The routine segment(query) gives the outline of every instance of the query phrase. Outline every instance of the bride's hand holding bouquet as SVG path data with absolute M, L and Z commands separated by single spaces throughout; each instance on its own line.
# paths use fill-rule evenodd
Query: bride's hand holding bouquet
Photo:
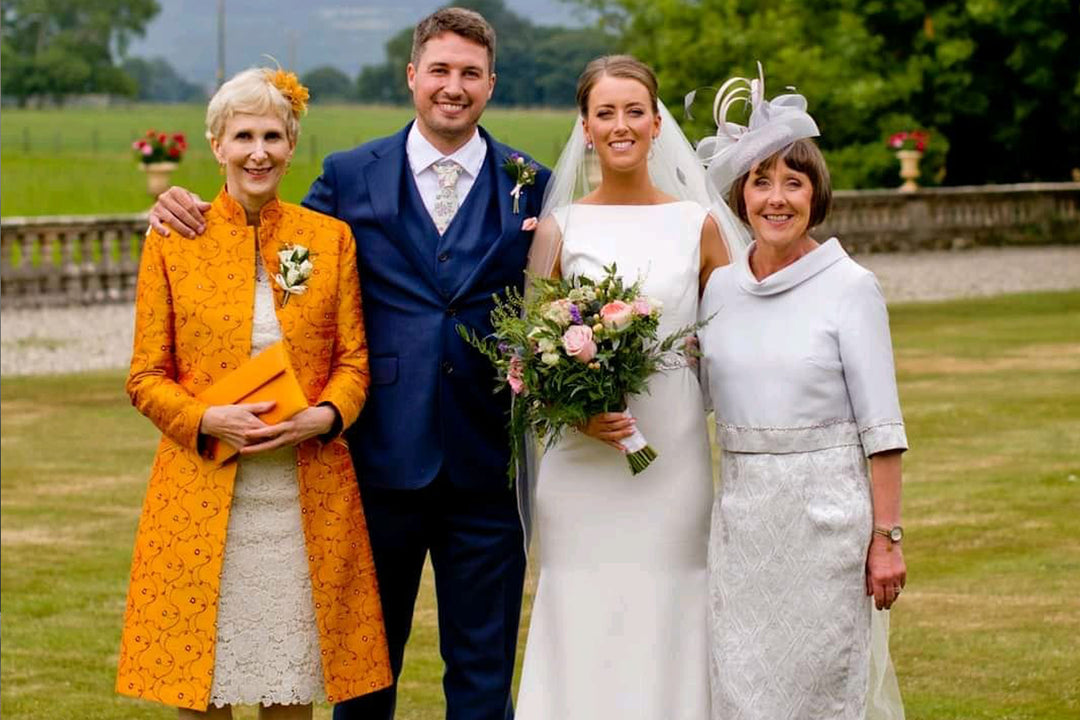
M 550 448 L 567 427 L 582 428 L 600 413 L 627 413 L 627 398 L 647 390 L 649 376 L 672 362 L 680 363 L 689 349 L 684 342 L 702 323 L 680 329 L 660 341 L 658 334 L 662 303 L 641 293 L 641 279 L 627 287 L 612 264 L 598 280 L 582 276 L 559 279 L 532 278 L 528 299 L 511 290 L 505 299 L 497 298 L 492 320 L 494 332 L 485 339 L 459 325 L 460 335 L 489 358 L 498 372 L 497 390 L 508 385 L 514 396 L 510 422 L 511 434 L 516 440 L 532 429 Z M 634 475 L 644 470 L 658 455 L 636 428 L 621 444 Z M 520 444 L 514 442 L 509 474 L 514 476 Z

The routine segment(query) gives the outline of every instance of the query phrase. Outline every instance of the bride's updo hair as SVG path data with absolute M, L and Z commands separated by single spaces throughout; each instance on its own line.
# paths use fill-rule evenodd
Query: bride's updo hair
M 658 82 L 655 74 L 649 66 L 630 55 L 606 55 L 590 61 L 579 78 L 576 97 L 582 117 L 588 116 L 588 102 L 591 89 L 599 79 L 606 76 L 636 80 L 648 90 L 654 113 L 659 113 L 658 94 Z

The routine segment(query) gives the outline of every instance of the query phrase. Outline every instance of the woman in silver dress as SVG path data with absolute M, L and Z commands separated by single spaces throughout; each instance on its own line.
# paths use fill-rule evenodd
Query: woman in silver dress
M 800 95 L 787 95 L 766 103 L 760 77 L 744 95 L 753 107 L 748 129 L 723 122 L 730 103 L 719 102 L 721 133 L 700 150 L 708 156 L 710 178 L 718 192 L 727 192 L 730 206 L 752 230 L 753 242 L 743 256 L 712 274 L 702 302 L 702 315 L 716 315 L 700 334 L 723 459 L 722 485 L 714 506 L 710 547 L 710 577 L 712 714 L 716 720 L 738 718 L 827 720 L 902 717 L 903 710 L 887 655 L 887 621 L 872 609 L 889 609 L 899 596 L 906 578 L 900 522 L 901 454 L 908 447 L 897 394 L 887 311 L 876 278 L 850 258 L 835 237 L 821 244 L 808 233 L 826 217 L 832 193 L 825 160 L 810 137 L 819 134 Z

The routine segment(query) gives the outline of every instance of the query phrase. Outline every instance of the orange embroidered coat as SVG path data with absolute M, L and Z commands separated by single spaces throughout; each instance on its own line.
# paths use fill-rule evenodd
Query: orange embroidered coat
M 273 201 L 262 208 L 259 230 L 247 225 L 241 205 L 222 190 L 207 215 L 207 230 L 195 240 L 150 233 L 142 254 L 137 290 L 135 341 L 127 389 L 134 405 L 162 430 L 137 533 L 119 660 L 117 692 L 196 710 L 207 708 L 213 672 L 218 591 L 236 463 L 234 459 L 215 469 L 198 456 L 199 428 L 205 406 L 195 395 L 250 358 L 257 244 L 268 275 L 277 273 L 279 249 L 294 243 L 309 248 L 314 266 L 306 292 L 281 305 L 283 291 L 275 286 L 275 306 L 287 354 L 310 403 L 331 402 L 346 427 L 359 416 L 369 381 L 354 240 L 347 224 L 294 205 Z M 355 473 L 344 441 L 310 439 L 297 447 L 298 483 L 327 698 L 334 703 L 388 686 L 392 678 L 374 566 Z

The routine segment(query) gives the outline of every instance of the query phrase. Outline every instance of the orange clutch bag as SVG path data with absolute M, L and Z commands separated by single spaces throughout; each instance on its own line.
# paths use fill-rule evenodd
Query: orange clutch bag
M 258 416 L 267 424 L 274 424 L 285 420 L 310 406 L 288 361 L 283 343 L 279 341 L 222 378 L 197 396 L 200 400 L 210 405 L 222 405 L 260 402 L 273 400 L 276 404 L 271 410 Z M 204 456 L 216 464 L 220 464 L 237 453 L 237 449 L 215 438 L 207 438 Z

